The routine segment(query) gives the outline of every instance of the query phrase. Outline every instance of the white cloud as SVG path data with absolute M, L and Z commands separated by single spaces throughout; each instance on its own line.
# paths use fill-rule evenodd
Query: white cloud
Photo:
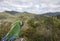
M 25 5 L 20 5 L 22 4 L 18 5 L 20 4 L 15 4 L 11 2 L 6 1 L 4 2 L 6 6 L 7 5 L 8 5 L 19 8 L 27 8 L 32 6 L 32 3 L 28 5 L 27 4 Z
M 9 10 L 22 11 L 26 11 L 36 13 L 41 13 L 48 12 L 52 12 L 59 11 L 60 13 L 60 3 L 59 5 L 60 1 L 60 0 L 4 0 L 0 2 L 0 10 Z
M 40 7 L 38 4 L 34 6 L 37 8 L 38 10 Z

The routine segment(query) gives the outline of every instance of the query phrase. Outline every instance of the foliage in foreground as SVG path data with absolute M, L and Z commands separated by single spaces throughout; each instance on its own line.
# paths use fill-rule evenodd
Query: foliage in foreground
M 20 15 L 18 16 L 19 17 L 19 19 L 23 19 L 24 21 L 27 21 L 27 23 L 28 25 L 27 26 L 25 25 L 23 28 L 25 28 L 25 26 L 28 27 L 28 29 L 24 31 L 23 30 L 21 32 L 23 32 L 23 34 L 22 34 L 20 32 L 21 36 L 19 36 L 25 38 L 27 41 L 60 41 L 60 19 L 56 17 L 53 16 L 45 16 L 45 15 L 43 15 L 41 16 L 39 15 L 39 16 L 36 16 L 33 19 L 32 16 L 29 15 L 27 15 L 26 16 L 24 15 L 24 16 L 23 15 L 22 16 Z M 0 24 L 0 31 L 1 33 L 0 33 L 0 40 L 2 38 L 3 35 L 6 35 L 6 33 L 8 32 L 12 23 L 12 22 L 8 22 L 9 21 L 9 19 L 13 21 L 13 19 L 18 19 L 18 18 L 16 18 L 15 16 L 14 17 L 13 16 L 11 17 L 10 16 L 8 18 L 5 18 L 5 19 L 8 19 L 8 21 L 5 21 L 5 22 L 3 21 L 1 22 L 2 24 Z M 16 15 L 17 16 L 17 15 Z M 30 16 L 30 17 L 29 16 Z M 3 19 L 4 19 L 4 18 Z
M 28 29 L 23 33 L 23 37 L 26 37 L 27 39 L 27 41 L 60 41 L 60 19 L 56 18 L 58 17 L 50 16 L 52 17 L 41 16 L 43 17 L 38 19 L 40 20 L 38 20 L 35 18 L 31 19 L 28 21 L 29 29 Z

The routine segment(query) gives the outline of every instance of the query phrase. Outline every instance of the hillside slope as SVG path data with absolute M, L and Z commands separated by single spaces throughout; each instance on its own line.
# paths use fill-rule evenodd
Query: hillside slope
M 18 12 L 15 13 L 15 11 L 12 15 L 11 11 L 9 12 L 1 12 L 0 15 L 0 40 L 1 38 L 1 37 L 5 35 L 9 30 L 11 26 L 11 25 L 14 21 L 18 19 L 24 22 L 24 25 L 21 30 L 20 37 L 22 37 L 26 39 L 28 41 L 60 41 L 60 18 L 56 16 L 60 15 L 60 13 L 50 13 L 46 14 L 48 13 L 44 14 L 38 15 L 40 14 L 36 15 L 38 14 L 33 14 L 26 12 L 20 12 L 16 13 Z

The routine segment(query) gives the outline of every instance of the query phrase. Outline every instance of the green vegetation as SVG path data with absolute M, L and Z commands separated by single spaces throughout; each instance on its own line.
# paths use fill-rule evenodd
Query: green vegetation
M 23 12 L 23 13 L 18 13 L 18 14 L 13 15 L 5 12 L 4 14 L 0 14 L 0 15 L 5 16 L 3 18 L 0 18 L 0 40 L 2 36 L 5 35 L 9 30 L 11 26 L 11 25 L 15 20 L 19 19 L 19 20 L 24 21 L 24 25 L 21 31 L 21 33 L 20 33 L 20 37 L 22 37 L 25 38 L 27 41 L 60 41 L 60 18 L 58 18 L 57 16 L 48 16 L 48 15 L 35 15 L 35 14 L 30 14 L 31 13 Z M 4 15 L 5 14 L 5 15 Z

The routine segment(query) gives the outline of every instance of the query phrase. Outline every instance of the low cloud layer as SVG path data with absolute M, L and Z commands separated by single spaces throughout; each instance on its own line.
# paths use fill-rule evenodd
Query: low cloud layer
M 26 11 L 27 12 L 35 13 L 39 14 L 47 12 L 60 12 L 60 0 L 0 0 L 0 11 L 8 10 L 9 11 L 14 10 L 15 11 L 22 12 Z

